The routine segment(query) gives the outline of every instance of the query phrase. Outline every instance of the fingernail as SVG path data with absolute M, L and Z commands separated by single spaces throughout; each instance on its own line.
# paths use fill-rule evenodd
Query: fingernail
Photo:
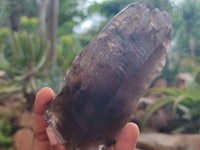
M 48 126 L 46 129 L 46 132 L 50 142 L 50 145 L 54 146 L 52 145 L 57 145 L 58 143 L 56 139 L 56 137 L 54 131 L 52 127 Z

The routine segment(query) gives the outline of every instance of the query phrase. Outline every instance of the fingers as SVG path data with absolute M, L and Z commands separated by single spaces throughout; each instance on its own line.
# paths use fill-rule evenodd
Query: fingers
M 52 130 L 48 130 L 47 125 L 42 115 L 43 110 L 47 103 L 48 103 L 52 100 L 54 96 L 54 92 L 49 88 L 46 87 L 46 88 L 41 89 L 38 93 L 36 97 L 35 106 L 35 120 L 33 130 L 35 138 L 34 143 L 33 150 L 66 150 L 64 146 L 58 144 L 57 140 L 56 140 L 54 132 Z M 139 136 L 139 131 L 138 126 L 132 123 L 128 123 L 122 130 L 120 135 L 119 136 L 114 150 L 133 150 L 136 144 L 138 136 Z M 46 130 L 47 127 L 47 132 Z M 111 149 L 106 149 L 109 150 Z
M 33 146 L 33 150 L 66 150 L 64 146 L 58 144 L 58 143 L 53 132 L 48 130 L 47 125 L 45 121 L 42 116 L 43 110 L 48 103 L 52 100 L 55 94 L 54 94 L 53 90 L 47 87 L 46 87 L 42 89 L 37 93 L 35 103 L 35 120 L 33 129 L 34 135 L 35 137 Z
M 127 123 L 125 127 L 122 130 L 119 136 L 116 144 L 114 150 L 134 150 L 134 149 L 136 145 L 137 139 L 139 135 L 139 130 L 136 124 L 132 123 Z

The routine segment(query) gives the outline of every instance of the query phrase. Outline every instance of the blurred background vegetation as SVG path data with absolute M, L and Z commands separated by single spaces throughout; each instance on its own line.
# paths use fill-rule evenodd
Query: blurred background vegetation
M 164 9 L 172 16 L 173 25 L 172 40 L 171 45 L 166 64 L 161 75 L 157 79 L 164 79 L 167 83 L 167 88 L 161 89 L 152 89 L 148 92 L 161 92 L 166 95 L 165 102 L 161 102 L 149 109 L 143 119 L 142 125 L 142 129 L 151 114 L 157 109 L 165 105 L 170 103 L 174 105 L 173 110 L 177 117 L 188 123 L 186 127 L 178 126 L 175 131 L 184 132 L 189 131 L 199 133 L 200 131 L 200 66 L 200 0 L 108 0 L 103 0 L 99 1 L 91 0 L 6 0 L 0 0 L 0 70 L 1 74 L 0 83 L 0 103 L 12 95 L 22 92 L 27 101 L 26 110 L 32 111 L 36 92 L 42 87 L 49 86 L 57 92 L 68 68 L 70 67 L 72 61 L 76 54 L 90 42 L 102 29 L 109 21 L 116 14 L 130 3 L 138 2 L 149 3 L 159 8 Z M 8 137 L 11 133 L 10 131 L 9 120 L 5 120 L 5 115 L 0 115 L 1 119 L 0 126 L 0 145 L 8 146 L 11 141 Z M 188 79 L 186 88 L 180 89 L 174 87 L 176 78 L 179 73 L 190 73 L 192 78 Z M 1 128 L 6 128 L 5 132 L 2 132 Z M 195 131 L 191 129 L 195 126 Z M 187 114 L 187 118 L 183 117 Z

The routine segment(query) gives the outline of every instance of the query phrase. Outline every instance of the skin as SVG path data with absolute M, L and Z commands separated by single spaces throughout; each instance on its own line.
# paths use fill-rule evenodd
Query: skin
M 64 145 L 59 145 L 55 137 L 55 135 L 51 128 L 47 127 L 47 125 L 44 119 L 43 120 L 42 112 L 47 103 L 49 103 L 55 95 L 52 89 L 45 87 L 38 92 L 36 96 L 35 105 L 35 119 L 33 127 L 34 137 L 33 150 L 67 150 Z M 135 148 L 138 136 L 139 136 L 139 130 L 136 124 L 132 123 L 127 123 L 123 129 L 122 130 L 114 147 L 109 147 L 104 149 L 107 150 L 132 150 Z

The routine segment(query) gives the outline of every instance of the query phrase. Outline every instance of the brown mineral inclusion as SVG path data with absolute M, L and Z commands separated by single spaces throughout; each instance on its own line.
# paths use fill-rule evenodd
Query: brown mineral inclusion
M 46 107 L 44 111 L 44 118 L 47 122 L 49 126 L 53 127 L 58 140 L 61 144 L 65 144 L 68 150 L 82 150 L 95 149 L 100 145 L 110 145 L 115 139 L 125 124 L 126 124 L 133 109 L 138 100 L 156 77 L 161 71 L 164 65 L 170 42 L 171 28 L 171 19 L 167 12 L 146 4 L 135 3 L 128 6 L 113 18 L 110 22 L 95 39 L 78 54 L 73 61 L 71 68 L 67 71 L 65 81 L 62 88 L 52 101 Z

